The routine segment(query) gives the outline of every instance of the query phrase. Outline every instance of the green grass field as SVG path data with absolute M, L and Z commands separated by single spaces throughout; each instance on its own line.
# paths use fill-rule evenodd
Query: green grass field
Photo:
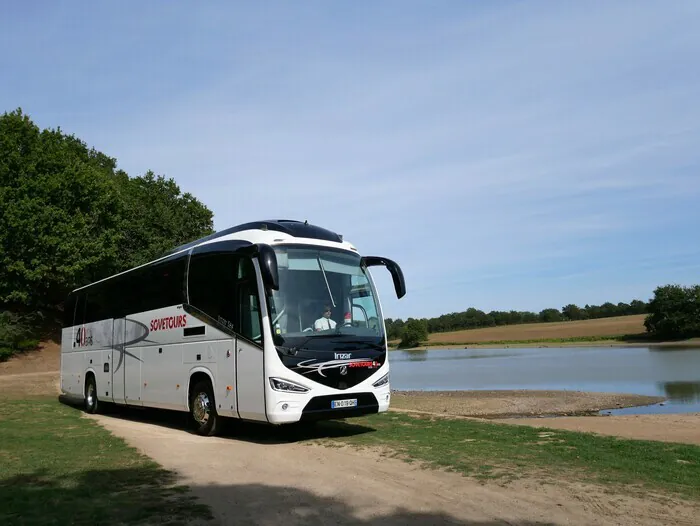
M 563 479 L 603 484 L 622 492 L 653 491 L 664 492 L 693 500 L 700 500 L 700 446 L 622 439 L 585 433 L 540 429 L 464 419 L 434 418 L 393 413 L 355 419 L 345 424 L 328 422 L 321 425 L 330 428 L 337 426 L 364 426 L 369 430 L 343 436 L 338 432 L 329 433 L 333 438 L 320 440 L 325 445 L 342 444 L 388 448 L 407 461 L 421 461 L 431 466 L 451 470 L 479 479 L 493 479 L 505 482 L 523 477 L 532 477 L 554 483 Z
M 51 399 L 12 400 L 0 398 L 0 524 L 25 525 L 71 524 L 100 525 L 146 523 L 171 524 L 188 524 L 192 519 L 212 517 L 207 507 L 197 504 L 184 487 L 176 485 L 174 475 L 127 445 L 91 420 L 81 417 L 81 411 Z

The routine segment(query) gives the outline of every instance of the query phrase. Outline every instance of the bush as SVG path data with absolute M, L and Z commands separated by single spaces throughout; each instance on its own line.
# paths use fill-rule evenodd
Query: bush
M 415 347 L 428 338 L 428 334 L 427 321 L 425 320 L 409 319 L 403 327 L 402 335 L 402 339 L 399 345 L 400 348 L 404 348 Z
M 8 311 L 4 311 L 0 313 L 0 362 L 8 360 L 14 353 L 30 350 L 37 347 L 39 341 L 33 337 L 35 326 L 35 316 L 27 315 L 22 315 Z
M 648 308 L 649 313 L 644 323 L 647 331 L 656 337 L 670 339 L 690 338 L 700 336 L 700 285 L 689 287 L 683 287 L 679 285 L 666 285 L 655 289 L 653 298 L 650 302 Z

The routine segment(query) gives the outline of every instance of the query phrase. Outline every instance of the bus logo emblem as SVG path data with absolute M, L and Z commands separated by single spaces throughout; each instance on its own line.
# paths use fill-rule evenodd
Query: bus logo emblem
M 347 375 L 347 366 L 343 365 L 340 369 L 340 371 L 339 371 L 341 375 Z

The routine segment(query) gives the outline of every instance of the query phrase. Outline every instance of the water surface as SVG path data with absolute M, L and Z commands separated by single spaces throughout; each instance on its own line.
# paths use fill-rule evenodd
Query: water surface
M 392 367 L 391 388 L 401 390 L 465 390 L 508 389 L 551 390 L 571 390 L 663 396 L 668 398 L 668 402 L 642 408 L 629 408 L 610 411 L 619 414 L 700 412 L 700 348 L 614 347 L 576 347 L 454 349 L 419 351 L 391 351 L 390 356 Z

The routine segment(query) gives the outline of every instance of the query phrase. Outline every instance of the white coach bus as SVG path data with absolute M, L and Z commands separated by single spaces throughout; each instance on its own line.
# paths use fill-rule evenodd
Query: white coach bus
M 222 416 L 278 424 L 312 420 L 342 418 L 387 411 L 390 401 L 389 365 L 386 332 L 379 299 L 368 267 L 382 265 L 390 271 L 398 298 L 405 296 L 405 282 L 399 265 L 384 257 L 361 256 L 354 246 L 335 233 L 302 221 L 274 220 L 241 224 L 176 248 L 162 258 L 72 291 L 66 299 L 61 351 L 61 390 L 64 396 L 82 401 L 87 412 L 96 412 L 106 403 L 187 411 L 197 434 L 215 435 Z

